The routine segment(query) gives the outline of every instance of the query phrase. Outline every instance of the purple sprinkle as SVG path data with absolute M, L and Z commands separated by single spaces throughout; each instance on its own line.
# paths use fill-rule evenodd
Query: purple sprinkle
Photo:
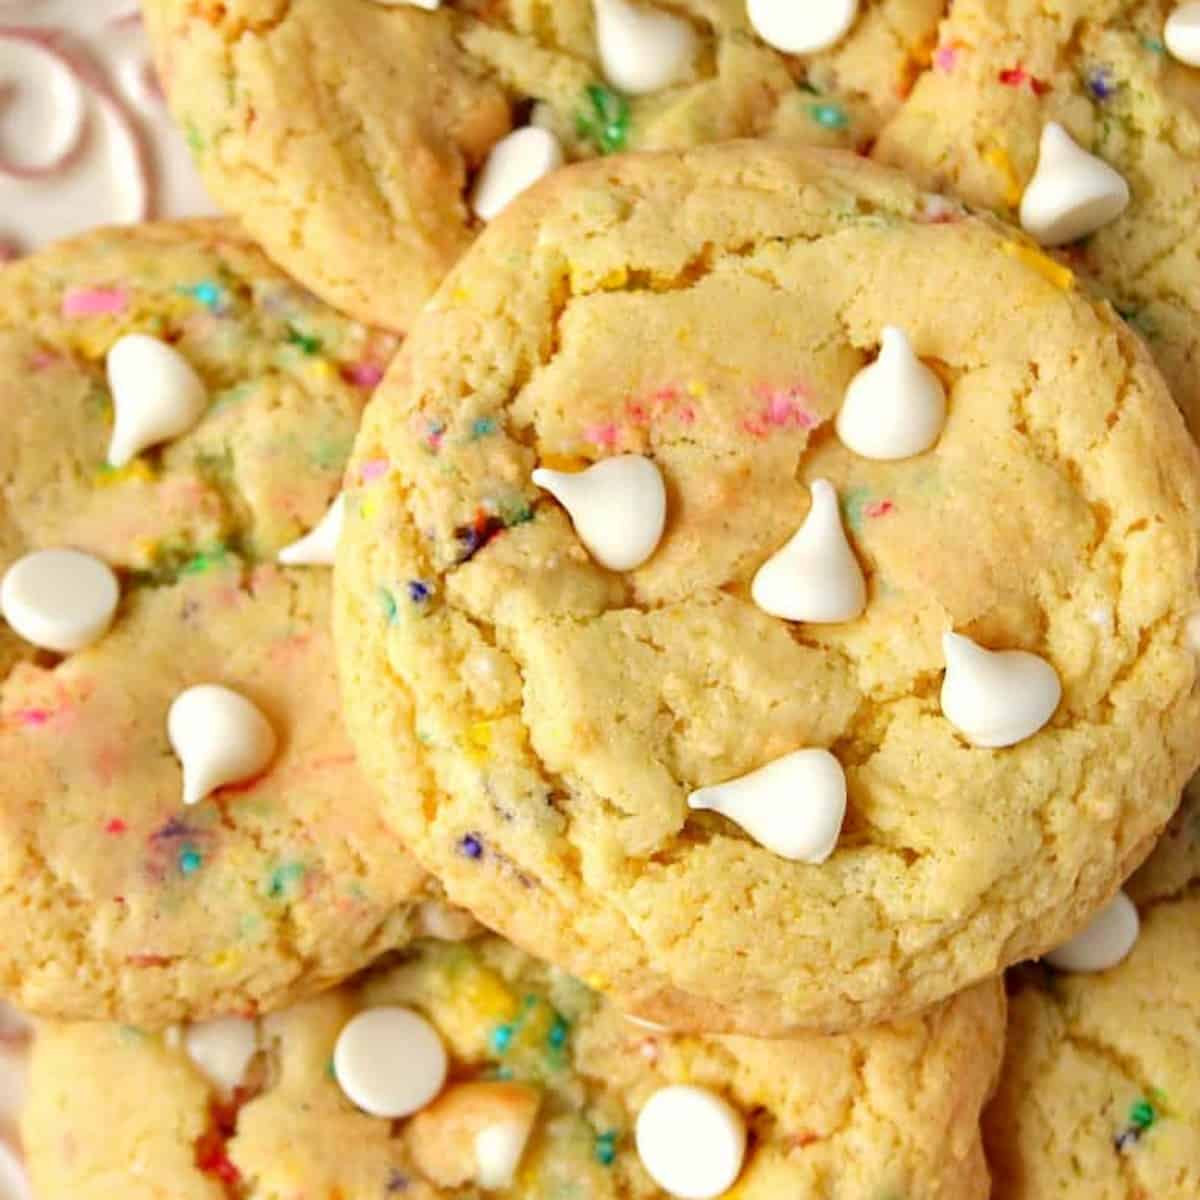
M 407 584 L 408 595 L 411 601 L 418 604 L 425 602 L 429 597 L 431 593 L 431 589 L 429 585 L 423 581 L 419 580 L 410 580 Z
M 409 1178 L 401 1171 L 395 1168 L 391 1168 L 388 1180 L 385 1188 L 386 1194 L 392 1194 L 405 1191 L 408 1189 L 410 1182 Z
M 177 817 L 173 817 L 167 821 L 165 825 L 150 836 L 150 841 L 166 840 L 190 836 L 198 832 Z
M 460 839 L 458 846 L 459 852 L 472 859 L 477 860 L 483 856 L 484 849 L 482 839 L 474 834 L 468 834 Z
M 1088 80 L 1088 87 L 1092 95 L 1097 99 L 1103 101 L 1111 97 L 1117 89 L 1107 69 L 1101 68 L 1093 73 Z

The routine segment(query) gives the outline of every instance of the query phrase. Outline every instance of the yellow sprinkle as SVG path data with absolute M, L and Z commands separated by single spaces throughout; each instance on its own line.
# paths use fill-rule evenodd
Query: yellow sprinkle
M 1002 251 L 1035 271 L 1061 290 L 1070 290 L 1074 285 L 1075 277 L 1072 271 L 1060 263 L 1030 246 L 1013 241 L 1007 241 L 1002 244 Z
M 142 458 L 136 458 L 123 467 L 116 469 L 105 466 L 97 470 L 93 476 L 93 485 L 97 487 L 109 487 L 122 485 L 130 481 L 149 482 L 154 480 L 155 472 L 152 466 Z
M 470 298 L 470 293 L 465 289 L 461 287 L 456 287 L 451 294 L 452 301 L 457 304 L 465 303 Z
M 492 725 L 488 722 L 478 722 L 468 728 L 464 741 L 465 752 L 470 759 L 477 764 L 487 761 L 492 743 Z
M 159 543 L 155 540 L 147 537 L 142 537 L 134 541 L 132 551 L 132 558 L 136 564 L 147 567 L 153 564 L 157 556 Z
M 209 957 L 210 964 L 222 970 L 233 970 L 238 968 L 242 965 L 243 957 L 239 950 L 228 948 L 216 952 Z
M 486 969 L 480 969 L 460 984 L 470 1007 L 477 1011 L 480 1017 L 487 1020 L 505 1021 L 516 1015 L 518 1007 L 516 998 L 506 986 L 498 975 Z
M 334 373 L 332 366 L 326 359 L 313 359 L 310 365 L 310 370 L 317 378 L 326 379 L 331 378 Z
M 983 150 L 982 158 L 1001 175 L 1005 186 L 1005 201 L 1010 207 L 1014 207 L 1020 202 L 1022 195 L 1021 185 L 1006 151 L 999 144 L 991 143 Z
M 707 390 L 706 385 L 698 381 L 691 381 L 687 384 L 686 391 L 690 397 L 697 398 L 706 394 Z
M 592 989 L 598 991 L 602 991 L 608 986 L 609 982 L 608 978 L 601 974 L 594 973 L 584 976 L 584 982 Z
M 620 267 L 611 271 L 598 282 L 597 287 L 601 290 L 616 290 L 625 286 L 629 278 L 628 268 Z
M 360 508 L 360 514 L 365 519 L 371 519 L 377 514 L 378 506 L 374 497 L 369 497 L 361 501 Z

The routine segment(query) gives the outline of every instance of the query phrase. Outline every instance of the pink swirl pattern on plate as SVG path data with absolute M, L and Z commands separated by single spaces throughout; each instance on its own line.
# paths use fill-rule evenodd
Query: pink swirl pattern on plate
M 95 225 L 131 223 L 157 216 L 197 215 L 214 211 L 193 170 L 183 140 L 170 122 L 149 59 L 136 4 L 128 0 L 0 0 L 0 261 Z

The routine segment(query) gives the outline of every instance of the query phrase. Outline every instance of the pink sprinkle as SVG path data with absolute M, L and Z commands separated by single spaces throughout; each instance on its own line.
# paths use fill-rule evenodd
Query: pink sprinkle
M 104 828 L 105 832 L 112 835 L 117 835 L 125 833 L 128 828 L 126 822 L 118 818 L 114 818 L 107 822 Z
M 653 395 L 653 400 L 661 405 L 668 406 L 675 402 L 679 397 L 679 389 L 673 385 L 667 385 L 657 390 Z
M 957 49 L 952 45 L 938 47 L 933 57 L 934 64 L 941 71 L 948 73 L 953 70 L 957 59 Z
M 690 426 L 695 420 L 696 416 L 694 407 L 690 405 L 685 405 L 678 410 L 676 415 L 679 421 Z
M 594 426 L 584 431 L 584 437 L 586 441 L 598 446 L 614 447 L 617 443 L 619 436 L 618 427 L 614 424 L 610 424 Z
M 643 425 L 650 423 L 650 413 L 646 405 L 639 401 L 630 401 L 627 405 L 627 412 L 631 421 L 635 424 Z
M 386 475 L 391 464 L 387 458 L 378 458 L 366 461 L 360 469 L 360 482 L 365 483 L 373 482 Z
M 53 710 L 41 709 L 27 709 L 16 712 L 15 716 L 24 726 L 42 726 L 48 723 L 54 715 Z
M 44 370 L 58 362 L 59 358 L 54 352 L 46 350 L 39 350 L 30 359 L 28 365 L 31 371 L 39 372 Z
M 384 376 L 384 368 L 372 362 L 362 362 L 343 365 L 340 372 L 343 380 L 357 387 L 367 390 L 373 389 L 380 383 Z
M 874 501 L 864 506 L 863 512 L 869 518 L 879 518 L 890 514 L 896 511 L 896 505 L 889 499 L 885 499 L 880 501 Z
M 73 288 L 65 293 L 62 303 L 62 314 L 66 317 L 79 317 L 122 313 L 126 308 L 130 297 L 123 288 Z

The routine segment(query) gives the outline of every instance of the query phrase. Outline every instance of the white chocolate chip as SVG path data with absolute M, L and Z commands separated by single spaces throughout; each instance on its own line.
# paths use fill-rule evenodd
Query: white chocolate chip
M 652 1179 L 667 1193 L 682 1200 L 712 1200 L 730 1188 L 740 1173 L 745 1153 L 746 1133 L 743 1117 L 720 1096 L 704 1088 L 687 1085 L 673 1085 L 657 1090 L 642 1108 L 636 1121 L 636 1144 L 639 1158 Z
M 106 564 L 90 555 L 70 549 L 49 549 L 31 553 L 16 561 L 0 580 L 0 609 L 4 618 L 17 634 L 35 646 L 63 654 L 81 650 L 102 637 L 111 624 L 119 599 L 119 586 L 115 575 Z
M 1121 214 L 1130 200 L 1129 188 L 1124 178 L 1106 162 L 1080 148 L 1061 125 L 1051 121 L 1043 128 L 1036 170 L 1021 199 L 1020 220 L 1023 229 L 1044 246 L 1063 245 L 1098 230 Z
M 697 37 L 689 21 L 648 5 L 621 0 L 593 0 L 599 56 L 608 82 L 616 89 L 632 95 L 642 95 L 659 91 L 681 81 L 688 73 L 697 51 Z
M 493 146 L 475 182 L 471 197 L 471 209 L 482 221 L 491 221 L 519 195 L 543 177 L 561 166 L 564 160 L 563 150 L 555 133 L 539 126 L 530 125 L 511 132 Z
M 1063 694 L 1056 670 L 1043 658 L 1021 650 L 991 651 L 960 634 L 948 633 L 942 638 L 946 667 L 941 693 L 941 708 L 946 719 L 976 747 L 1000 748 L 1014 745 L 1036 734 L 1054 715 Z
M 821 864 L 830 856 L 837 842 L 846 811 L 846 783 L 843 769 L 836 757 L 824 749 L 806 749 L 792 752 L 743 777 L 692 792 L 687 802 L 690 809 L 716 811 L 734 822 L 762 846 L 787 860 Z
M 183 767 L 183 804 L 189 805 L 197 803 L 219 787 L 252 778 L 266 767 L 275 753 L 276 736 L 269 722 L 254 704 L 236 691 L 220 685 L 204 684 L 186 689 L 175 698 L 168 713 L 168 738 Z
M 14 1152 L 7 1144 L 0 1142 L 0 1200 L 33 1200 L 28 1179 L 19 1159 Z
M 345 494 L 339 494 L 318 523 L 307 535 L 280 550 L 277 557 L 280 563 L 286 565 L 332 565 L 336 558 L 337 546 L 344 526 L 345 508 Z
M 207 394 L 203 383 L 186 359 L 170 345 L 148 335 L 130 334 L 119 339 L 107 353 L 107 374 L 115 415 L 115 422 L 107 457 L 113 467 L 123 467 L 145 448 L 182 435 L 192 428 L 204 413 L 207 403 Z
M 476 1162 L 476 1182 L 483 1190 L 494 1190 L 511 1187 L 531 1131 L 530 1127 L 510 1122 L 490 1125 L 479 1131 L 474 1137 L 474 1150 Z
M 662 537 L 666 515 L 666 492 L 662 476 L 656 464 L 647 458 L 635 455 L 623 455 L 600 461 L 582 472 L 568 473 L 540 468 L 532 473 L 533 483 L 549 492 L 568 510 L 579 538 L 596 561 L 612 571 L 631 571 L 652 557 Z
M 880 352 L 876 361 L 859 372 L 848 386 L 836 425 L 839 438 L 854 453 L 867 459 L 893 461 L 909 458 L 929 450 L 941 435 L 946 419 L 946 395 L 940 380 L 915 354 L 905 333 L 894 325 L 882 330 Z
M 748 0 L 747 9 L 750 21 L 758 35 L 772 47 L 789 54 L 808 54 L 825 49 L 835 44 L 849 31 L 858 14 L 858 0 Z
M 816 623 L 835 623 L 856 619 L 866 607 L 866 585 L 861 569 L 845 534 L 836 491 L 827 481 L 817 480 L 811 486 L 811 508 L 803 524 L 788 542 L 759 568 L 752 583 L 752 597 L 758 607 L 769 614 L 789 620 Z
M 1200 2 L 1193 0 L 1193 2 L 1182 4 L 1175 8 L 1165 23 L 1163 34 L 1163 41 L 1170 54 L 1179 61 L 1189 66 L 1200 67 Z
M 447 1055 L 438 1033 L 428 1021 L 409 1009 L 397 1007 L 378 1007 L 361 1012 L 345 1025 L 337 1040 L 333 1058 L 335 1076 L 344 1093 L 359 1108 L 373 1116 L 393 1119 L 409 1116 L 429 1104 L 443 1088 L 447 1072 Z
M 1099 911 L 1083 929 L 1068 941 L 1044 956 L 1044 960 L 1058 970 L 1075 973 L 1090 973 L 1104 971 L 1116 966 L 1127 957 L 1136 943 L 1140 928 L 1139 916 L 1136 908 L 1124 891 L 1119 891 L 1107 905 Z
M 186 1026 L 182 1036 L 183 1046 L 188 1056 L 205 1077 L 225 1095 L 231 1095 L 244 1081 L 247 1069 L 258 1050 L 258 1029 L 255 1021 L 237 1017 L 225 1017 Z

